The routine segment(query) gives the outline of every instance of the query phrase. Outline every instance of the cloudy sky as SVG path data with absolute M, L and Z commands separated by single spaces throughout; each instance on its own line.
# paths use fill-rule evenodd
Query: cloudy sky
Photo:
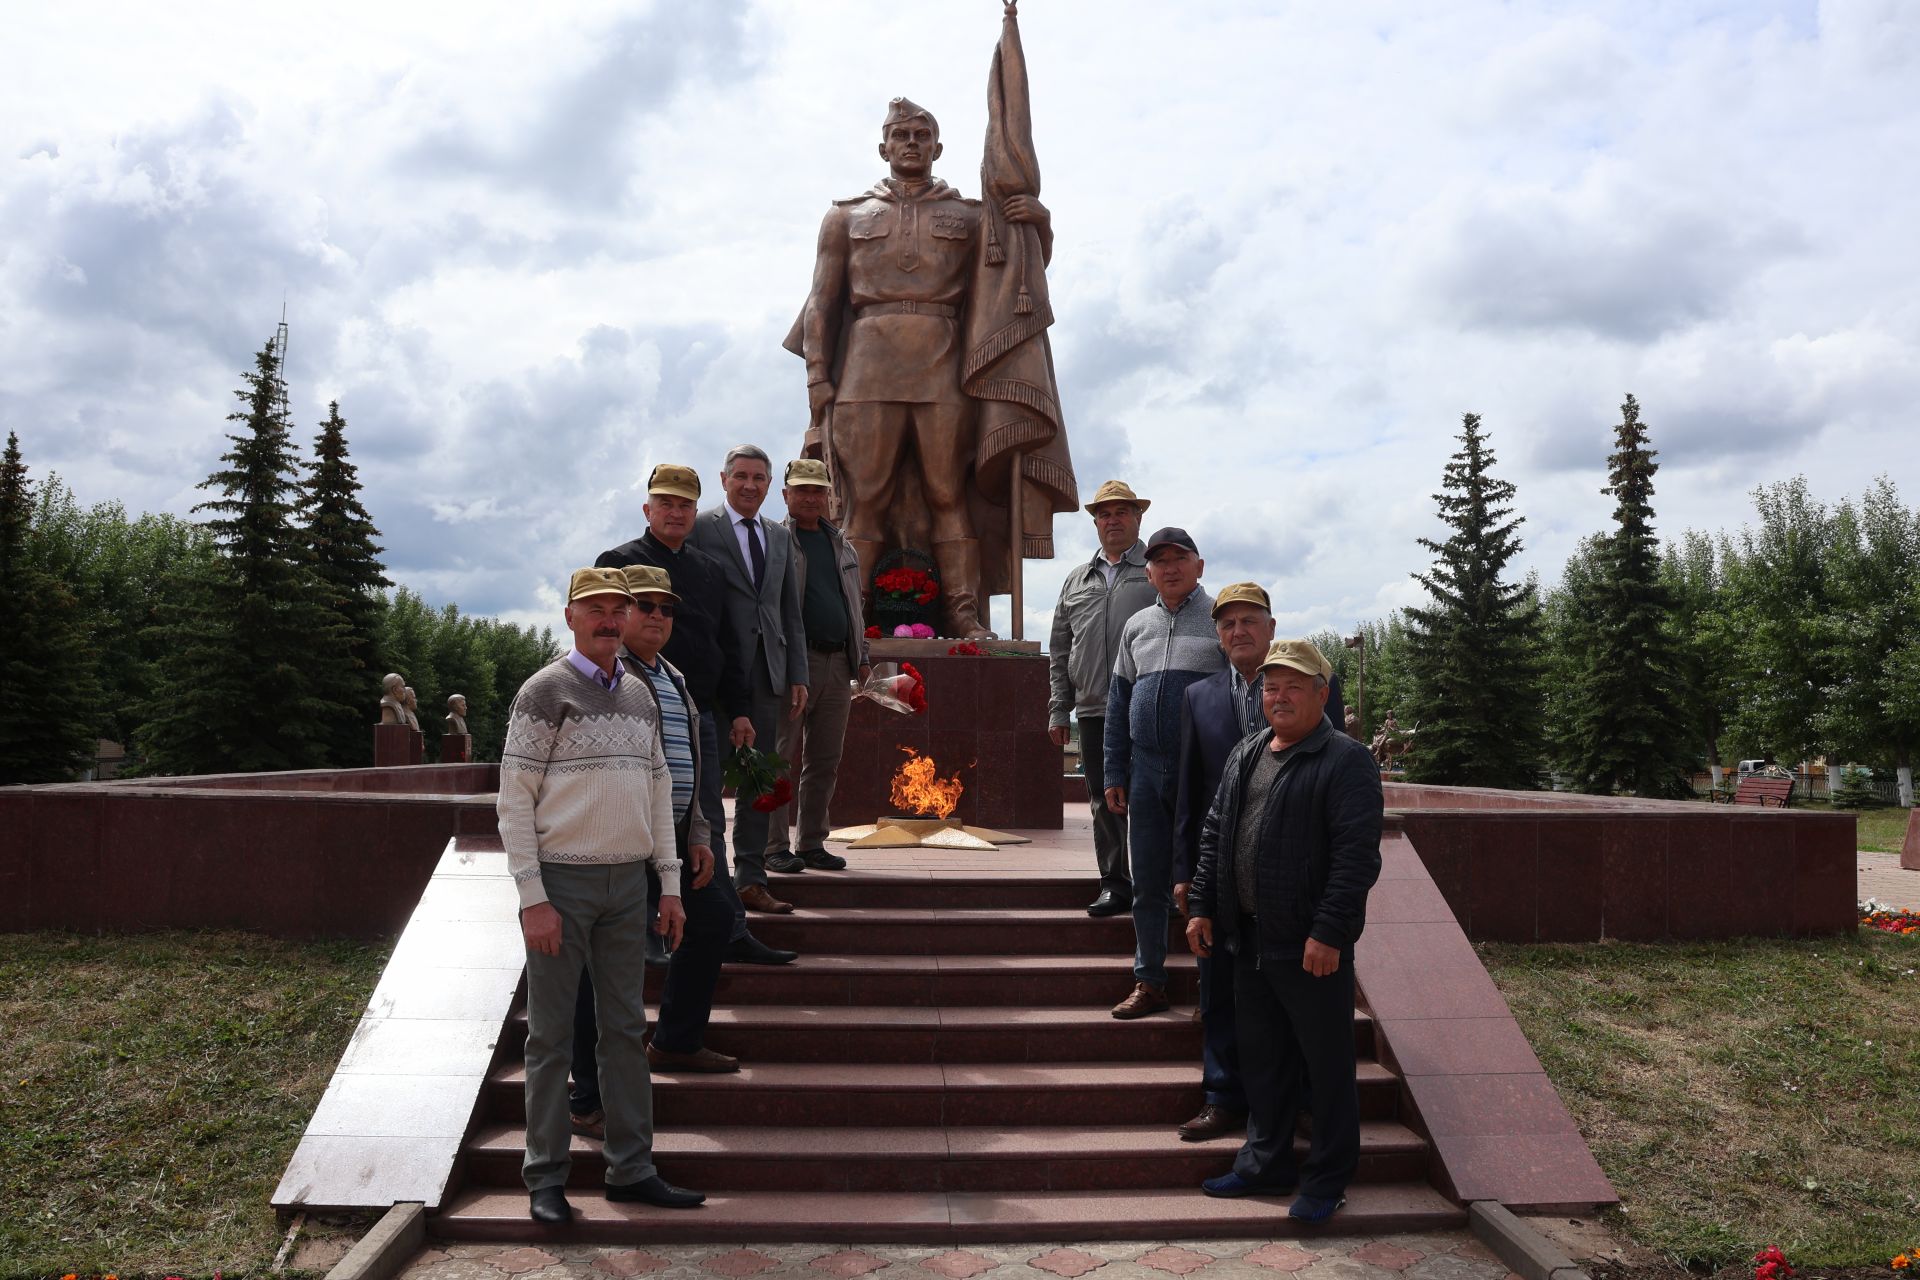
M 1345 626 L 1418 599 L 1416 536 L 1436 533 L 1431 497 L 1464 411 L 1481 412 L 1526 519 L 1527 565 L 1552 582 L 1576 540 L 1608 519 L 1599 487 L 1622 392 L 1637 394 L 1663 460 L 1657 503 L 1664 531 L 1738 526 L 1753 486 L 1803 472 L 1830 502 L 1888 471 L 1918 499 L 1911 462 L 1920 366 L 1920 7 L 1905 0 L 1403 4 L 1029 0 L 1022 12 L 1046 202 L 1056 218 L 1054 350 L 1082 493 L 1119 475 L 1197 536 L 1213 582 L 1264 581 L 1289 627 Z M 725 445 L 748 438 L 790 458 L 806 422 L 803 366 L 778 345 L 806 290 L 819 214 L 883 173 L 873 148 L 887 98 L 904 92 L 940 115 L 946 152 L 936 171 L 974 195 L 998 5 L 988 0 L 685 0 L 601 5 L 16 5 L 0 55 L 0 430 L 17 430 L 34 471 L 58 470 L 86 500 L 185 513 L 219 452 L 238 376 L 288 307 L 291 395 L 303 439 L 338 398 L 393 576 L 437 602 L 523 621 L 555 621 L 563 571 L 640 532 L 642 480 L 655 461 L 692 461 L 713 483 Z M 1092 552 L 1090 521 L 1058 520 L 1061 560 L 1028 564 L 1028 635 L 1043 635 L 1064 565 Z

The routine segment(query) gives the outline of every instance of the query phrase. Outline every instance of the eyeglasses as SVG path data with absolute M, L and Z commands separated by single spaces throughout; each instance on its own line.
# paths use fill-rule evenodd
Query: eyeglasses
M 676 605 L 672 603 L 647 600 L 635 600 L 634 605 L 635 609 L 642 615 L 652 615 L 657 609 L 664 619 L 671 619 L 675 617 Z

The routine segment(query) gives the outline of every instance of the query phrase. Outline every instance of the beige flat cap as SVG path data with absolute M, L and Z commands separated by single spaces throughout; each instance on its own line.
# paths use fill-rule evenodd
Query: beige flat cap
M 1266 590 L 1255 582 L 1237 582 L 1224 587 L 1216 596 L 1211 615 L 1216 618 L 1225 606 L 1237 603 L 1248 603 L 1256 605 L 1271 612 L 1270 598 Z
M 620 569 L 629 592 L 636 596 L 643 593 L 663 595 L 675 601 L 682 600 L 673 589 L 671 580 L 666 570 L 652 565 L 630 565 Z
M 631 594 L 621 570 L 608 568 L 589 567 L 577 569 L 572 573 L 567 600 L 569 604 L 586 597 L 602 594 L 615 594 L 631 599 Z
M 648 479 L 648 493 L 674 496 L 697 502 L 701 495 L 701 487 L 698 475 L 692 468 L 676 464 L 659 464 L 653 470 Z
M 1261 668 L 1286 667 L 1311 676 L 1331 678 L 1332 666 L 1313 642 L 1302 639 L 1289 640 L 1277 640 L 1271 645 Z

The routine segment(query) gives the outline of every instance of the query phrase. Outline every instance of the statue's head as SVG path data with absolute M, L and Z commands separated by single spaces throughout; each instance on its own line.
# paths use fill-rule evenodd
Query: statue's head
M 383 678 L 382 685 L 383 697 L 399 700 L 404 687 L 404 679 L 399 673 L 389 673 Z
M 447 703 L 449 711 L 456 715 L 464 717 L 467 712 L 467 700 L 463 695 L 457 693 L 449 696 Z
M 417 708 L 417 696 L 415 690 L 411 687 L 404 687 L 402 694 L 402 699 L 406 706 L 413 708 Z
M 937 121 L 930 112 L 903 96 L 891 100 L 882 128 L 879 154 L 889 165 L 895 177 L 910 179 L 923 179 L 930 175 L 932 164 L 942 154 Z

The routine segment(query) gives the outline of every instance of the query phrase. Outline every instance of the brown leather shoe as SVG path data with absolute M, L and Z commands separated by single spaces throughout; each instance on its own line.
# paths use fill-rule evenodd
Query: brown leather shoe
M 597 1140 L 605 1141 L 604 1113 L 601 1109 L 586 1113 L 570 1113 L 570 1122 L 572 1131 L 577 1134 Z
M 784 914 L 792 912 L 793 908 L 790 903 L 775 898 L 765 885 L 755 884 L 738 889 L 738 894 L 743 905 L 749 910 L 771 914 Z
M 1204 1141 L 1231 1133 L 1241 1137 L 1246 1135 L 1247 1112 L 1208 1103 L 1193 1117 L 1176 1128 L 1181 1141 L 1192 1142 Z
M 703 1047 L 691 1053 L 679 1053 L 661 1050 L 650 1042 L 645 1050 L 652 1070 L 671 1072 L 709 1073 L 716 1074 L 738 1072 L 740 1063 L 737 1058 Z
M 1137 1018 L 1169 1009 L 1170 1005 L 1163 990 L 1139 981 L 1130 995 L 1111 1010 L 1113 1018 L 1125 1020 Z

